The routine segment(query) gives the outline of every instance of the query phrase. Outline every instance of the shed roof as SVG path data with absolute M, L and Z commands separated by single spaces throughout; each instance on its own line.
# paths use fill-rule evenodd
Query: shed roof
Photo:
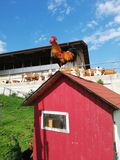
M 90 93 L 100 98 L 100 99 L 108 104 L 115 109 L 120 109 L 120 95 L 114 92 L 106 87 L 105 87 L 102 85 L 92 81 L 86 80 L 82 78 L 77 77 L 70 74 L 64 73 L 60 71 L 58 71 L 41 86 L 30 96 L 23 102 L 23 105 L 32 105 L 36 102 L 37 98 L 41 96 L 54 85 L 57 80 L 59 80 L 60 77 L 64 77 L 69 79 L 69 80 L 73 81 L 73 83 L 77 84 L 81 87 L 85 89 Z

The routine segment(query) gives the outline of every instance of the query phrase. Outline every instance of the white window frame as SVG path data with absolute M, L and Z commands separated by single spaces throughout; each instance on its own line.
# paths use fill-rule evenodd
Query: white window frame
M 63 112 L 49 111 L 44 111 L 46 110 L 42 111 L 41 120 L 41 128 L 45 130 L 53 131 L 65 133 L 70 133 L 69 126 L 69 114 L 67 112 Z M 45 114 L 49 114 L 62 115 L 66 116 L 66 129 L 52 128 L 48 127 L 44 127 L 43 124 L 43 115 Z

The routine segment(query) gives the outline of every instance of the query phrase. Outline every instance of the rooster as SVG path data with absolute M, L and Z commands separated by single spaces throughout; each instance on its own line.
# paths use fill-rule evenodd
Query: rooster
M 50 42 L 52 46 L 51 51 L 52 57 L 57 58 L 59 59 L 60 65 L 66 64 L 65 63 L 73 60 L 74 56 L 74 55 L 72 52 L 68 51 L 62 51 L 62 50 L 56 41 L 57 41 L 57 38 L 54 36 L 53 35 L 50 39 Z

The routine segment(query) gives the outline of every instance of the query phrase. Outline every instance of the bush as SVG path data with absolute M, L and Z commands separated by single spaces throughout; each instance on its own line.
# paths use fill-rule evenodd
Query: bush
M 25 99 L 32 95 L 34 91 L 32 89 L 25 95 Z
M 9 147 L 8 151 L 5 156 L 4 155 L 5 160 L 21 160 L 21 148 L 18 141 L 16 137 L 12 136 L 11 141 L 9 145 Z
M 104 85 L 102 84 L 104 84 L 103 80 L 99 79 L 98 81 L 97 79 L 97 83 Z
M 16 97 L 17 97 L 17 92 L 16 94 L 15 92 L 11 94 L 11 96 Z

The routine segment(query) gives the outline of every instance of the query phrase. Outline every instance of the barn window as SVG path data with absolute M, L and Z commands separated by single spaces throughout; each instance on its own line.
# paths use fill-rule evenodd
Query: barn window
M 69 120 L 68 113 L 64 112 L 56 112 L 46 111 L 42 111 L 42 115 L 41 124 L 42 129 L 54 131 L 59 132 L 69 133 Z

